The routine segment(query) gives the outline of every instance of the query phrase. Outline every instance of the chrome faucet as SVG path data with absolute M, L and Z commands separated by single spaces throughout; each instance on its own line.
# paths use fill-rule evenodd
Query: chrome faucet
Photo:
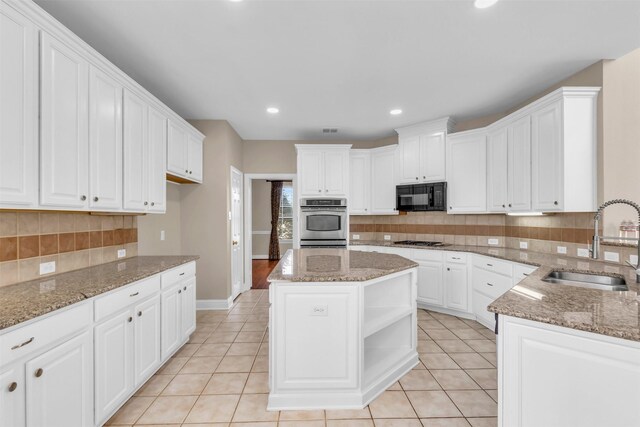
M 595 223 L 594 228 L 594 233 L 591 251 L 591 258 L 598 259 L 600 251 L 600 240 L 603 239 L 633 240 L 637 242 L 638 248 L 638 261 L 637 265 L 633 265 L 629 260 L 627 264 L 636 270 L 636 282 L 640 284 L 640 239 L 634 238 L 599 236 L 599 224 L 602 213 L 606 207 L 616 204 L 625 204 L 631 206 L 637 211 L 639 221 L 640 223 L 640 206 L 634 202 L 624 199 L 616 199 L 603 203 L 598 209 L 594 218 Z

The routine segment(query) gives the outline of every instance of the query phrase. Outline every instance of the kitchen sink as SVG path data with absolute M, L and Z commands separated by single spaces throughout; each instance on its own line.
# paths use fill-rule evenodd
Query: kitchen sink
M 624 278 L 601 275 L 585 273 L 579 273 L 564 271 L 552 271 L 543 281 L 551 283 L 568 285 L 594 289 L 616 291 L 627 291 L 628 289 Z

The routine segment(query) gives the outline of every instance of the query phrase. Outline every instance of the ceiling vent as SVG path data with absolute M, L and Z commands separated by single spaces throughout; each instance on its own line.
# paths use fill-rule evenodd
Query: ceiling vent
M 338 132 L 338 129 L 336 128 L 325 128 L 321 131 L 325 134 L 334 134 Z

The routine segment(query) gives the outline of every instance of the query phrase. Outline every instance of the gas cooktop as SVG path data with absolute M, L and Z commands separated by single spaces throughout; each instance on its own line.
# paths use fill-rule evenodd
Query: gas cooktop
M 407 240 L 403 241 L 397 241 L 393 244 L 402 245 L 423 246 L 432 247 L 443 246 L 445 245 L 441 242 L 429 241 L 422 241 Z

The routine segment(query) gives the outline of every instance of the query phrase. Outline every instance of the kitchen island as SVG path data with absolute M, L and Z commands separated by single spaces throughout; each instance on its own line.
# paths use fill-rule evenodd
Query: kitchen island
M 268 410 L 337 409 L 359 409 L 365 406 L 418 364 L 416 314 L 417 263 L 396 255 L 334 249 L 302 249 L 288 251 L 269 277 L 270 318 L 269 335 L 270 393 L 268 403 Z

